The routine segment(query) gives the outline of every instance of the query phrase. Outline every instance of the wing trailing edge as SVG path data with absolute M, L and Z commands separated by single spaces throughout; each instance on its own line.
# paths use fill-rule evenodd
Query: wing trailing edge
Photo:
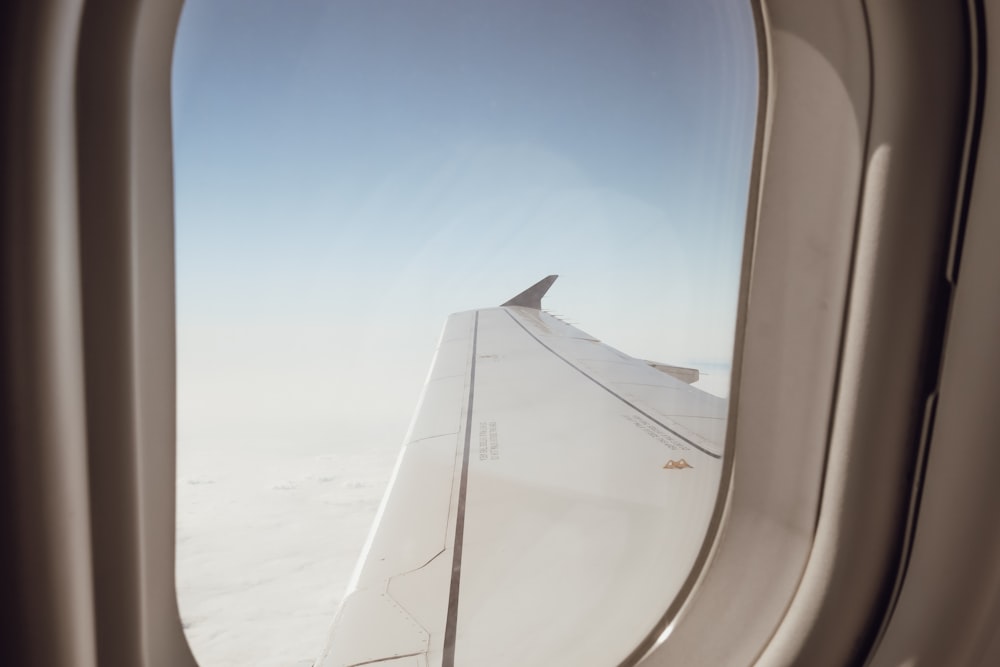
M 693 368 L 676 366 L 648 360 L 645 362 L 650 366 L 688 384 L 692 384 L 700 380 L 700 370 Z
M 549 275 L 514 297 L 505 302 L 500 306 L 517 306 L 531 308 L 541 310 L 541 300 L 558 277 L 557 275 Z

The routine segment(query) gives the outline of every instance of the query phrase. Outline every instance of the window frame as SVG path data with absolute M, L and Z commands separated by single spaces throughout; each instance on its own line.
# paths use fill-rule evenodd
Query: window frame
M 753 3 L 758 21 L 761 99 L 734 361 L 726 478 L 713 529 L 684 601 L 678 601 L 632 657 L 646 664 L 841 664 L 869 656 L 887 624 L 905 577 L 931 420 L 944 330 L 955 276 L 942 283 L 959 244 L 941 244 L 965 215 L 963 194 L 975 155 L 973 110 L 983 94 L 968 70 L 982 13 L 980 4 L 924 6 L 772 1 Z M 19 548 L 5 555 L 4 581 L 16 592 L 5 604 L 5 653 L 13 664 L 195 666 L 178 614 L 174 581 L 175 453 L 175 353 L 170 81 L 173 41 L 183 0 L 60 3 L 42 0 L 4 7 L 3 86 L 12 102 L 4 111 L 3 182 L 3 437 L 6 443 L 2 529 Z M 884 161 L 879 146 L 905 153 L 930 141 L 938 159 Z M 920 39 L 935 35 L 934 69 L 919 60 Z M 918 193 L 922 208 L 911 212 L 900 192 Z M 878 446 L 875 476 L 860 464 Z M 866 372 L 874 359 L 886 378 Z M 934 507 L 947 507 L 938 490 Z

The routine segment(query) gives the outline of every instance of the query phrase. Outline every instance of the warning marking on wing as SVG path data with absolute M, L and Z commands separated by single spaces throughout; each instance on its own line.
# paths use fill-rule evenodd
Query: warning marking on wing
M 500 457 L 500 452 L 497 431 L 497 425 L 494 420 L 489 422 L 480 422 L 479 429 L 479 458 L 481 461 L 490 460 L 498 460 Z
M 677 469 L 692 468 L 694 467 L 687 463 L 685 459 L 680 459 L 678 460 L 670 460 L 662 467 L 665 469 Z

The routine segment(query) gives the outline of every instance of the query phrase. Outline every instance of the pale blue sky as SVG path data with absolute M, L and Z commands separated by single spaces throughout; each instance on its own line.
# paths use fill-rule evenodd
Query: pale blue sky
M 669 362 L 724 360 L 730 355 L 756 106 L 756 60 L 752 17 L 748 4 L 724 0 L 680 2 L 569 0 L 437 1 L 187 0 L 177 40 L 173 72 L 181 436 L 201 440 L 255 437 L 270 442 L 297 438 L 321 446 L 337 438 L 401 440 L 440 330 L 449 312 L 497 304 L 551 272 L 561 274 L 545 305 L 627 354 Z

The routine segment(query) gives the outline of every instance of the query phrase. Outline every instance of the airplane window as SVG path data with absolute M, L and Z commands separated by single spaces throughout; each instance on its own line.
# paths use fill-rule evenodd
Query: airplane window
M 757 56 L 751 8 L 737 0 L 682 2 L 567 0 L 548 2 L 187 0 L 177 36 L 173 72 L 178 342 L 177 586 L 182 622 L 201 665 L 333 665 L 426 654 L 431 664 L 610 664 L 621 660 L 654 625 L 680 589 L 708 526 L 720 473 L 757 101 Z M 566 654 L 558 638 L 613 626 L 623 645 L 577 648 Z M 364 625 L 383 628 L 379 646 L 357 646 Z M 525 635 L 540 613 L 547 617 L 545 638 Z M 394 496 L 379 507 L 392 476 Z

